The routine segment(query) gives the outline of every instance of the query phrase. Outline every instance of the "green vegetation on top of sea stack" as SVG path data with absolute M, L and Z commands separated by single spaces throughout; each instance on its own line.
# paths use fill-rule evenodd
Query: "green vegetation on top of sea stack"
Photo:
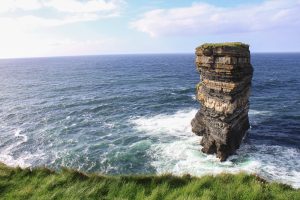
M 236 47 L 245 48 L 249 48 L 249 45 L 244 43 L 238 42 L 226 42 L 222 43 L 205 43 L 196 48 L 196 49 L 201 48 L 205 49 L 208 48 L 227 47 L 225 46 L 230 47 Z
M 111 176 L 107 176 L 96 174 L 86 174 L 73 170 L 65 168 L 58 172 L 52 171 L 46 168 L 23 169 L 19 168 L 12 168 L 0 163 L 0 199 L 70 199 L 74 200 L 79 199 L 126 199 L 130 200 L 135 199 L 168 199 L 172 200 L 177 199 L 231 199 L 255 199 L 259 200 L 280 199 L 300 199 L 300 191 L 283 184 L 275 183 L 269 183 L 256 176 L 241 173 L 236 175 L 228 174 L 223 174 L 215 176 L 205 176 L 198 178 L 187 175 L 180 177 L 169 175 L 159 175 Z

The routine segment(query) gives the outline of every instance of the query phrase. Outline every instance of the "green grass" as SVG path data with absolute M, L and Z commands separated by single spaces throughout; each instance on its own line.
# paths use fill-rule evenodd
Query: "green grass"
M 226 199 L 234 200 L 243 199 L 249 199 L 268 200 L 273 199 L 292 200 L 300 199 L 300 190 L 296 190 L 286 185 L 275 183 L 268 183 L 254 175 L 248 175 L 243 173 L 234 175 L 230 174 L 223 174 L 216 176 L 205 176 L 198 178 L 187 175 L 180 177 L 167 174 L 159 176 L 148 176 L 144 175 L 136 176 L 108 176 L 93 174 L 86 174 L 73 170 L 65 168 L 58 172 L 52 171 L 46 168 L 23 169 L 19 168 L 12 168 L 0 163 L 0 199 L 63 199 L 65 200 L 70 199 L 74 200 L 79 199 L 126 199 L 130 200 L 135 199 L 167 199 L 171 200 L 178 199 L 201 199 L 205 200 Z
M 210 48 L 223 47 L 225 46 L 234 47 L 249 48 L 249 46 L 250 45 L 239 42 L 225 42 L 223 43 L 206 43 L 198 47 L 199 48 L 208 48 L 212 47 Z

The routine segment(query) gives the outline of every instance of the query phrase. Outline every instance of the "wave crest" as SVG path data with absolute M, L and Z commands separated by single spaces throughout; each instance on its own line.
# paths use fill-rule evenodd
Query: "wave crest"
M 142 117 L 131 120 L 137 130 L 142 132 L 147 135 L 153 137 L 158 138 L 158 142 L 152 144 L 149 153 L 152 158 L 151 165 L 155 168 L 158 173 L 171 173 L 179 175 L 188 173 L 197 176 L 207 174 L 217 174 L 225 172 L 232 173 L 242 172 L 251 173 L 256 173 L 269 180 L 275 180 L 290 184 L 296 188 L 300 188 L 300 152 L 292 148 L 275 146 L 274 145 L 242 144 L 236 155 L 230 156 L 226 162 L 221 162 L 213 155 L 208 155 L 204 154 L 200 151 L 202 147 L 200 146 L 199 142 L 201 138 L 194 135 L 191 131 L 190 123 L 197 111 L 196 109 L 187 109 L 171 114 L 162 114 L 150 117 Z M 248 114 L 254 116 L 259 115 L 270 115 L 272 112 L 251 110 Z M 285 161 L 292 160 L 291 162 L 285 162 Z

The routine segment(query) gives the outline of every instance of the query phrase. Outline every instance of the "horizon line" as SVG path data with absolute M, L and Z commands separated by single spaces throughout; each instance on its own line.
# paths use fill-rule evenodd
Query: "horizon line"
M 54 56 L 56 55 L 50 56 L 34 56 L 16 57 L 0 57 L 0 60 L 19 59 L 28 59 L 47 58 L 54 58 L 73 57 L 84 57 L 103 56 L 113 56 L 132 55 L 168 55 L 175 54 L 173 55 L 180 54 L 193 54 L 195 53 L 185 52 L 162 52 L 160 53 L 150 52 L 148 53 L 115 53 L 91 54 L 84 54 L 74 55 L 60 55 Z M 270 51 L 271 52 L 265 51 L 259 51 L 255 52 L 251 52 L 251 54 L 296 54 L 300 53 L 300 51 L 282 52 Z

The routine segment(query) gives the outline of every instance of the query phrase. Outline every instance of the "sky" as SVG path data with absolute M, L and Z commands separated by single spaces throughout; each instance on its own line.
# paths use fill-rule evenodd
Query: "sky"
M 250 44 L 251 52 L 300 52 L 300 0 L 254 0 L 250 1 L 238 0 L 156 0 L 149 1 L 142 0 L 0 0 L 0 58 L 31 57 L 63 56 L 84 55 L 158 53 L 194 53 L 195 47 L 207 42 L 223 42 L 238 41 Z

